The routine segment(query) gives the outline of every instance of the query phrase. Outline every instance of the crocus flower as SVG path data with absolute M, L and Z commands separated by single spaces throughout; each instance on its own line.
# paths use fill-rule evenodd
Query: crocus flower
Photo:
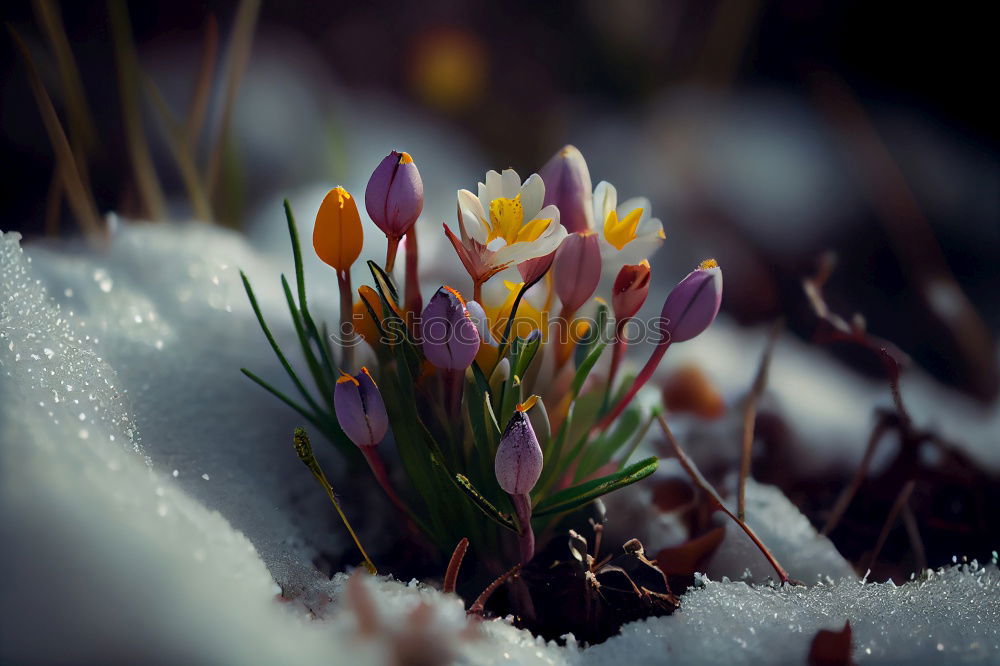
M 384 158 L 372 173 L 365 191 L 365 206 L 370 217 L 388 238 L 397 240 L 403 237 L 420 215 L 424 202 L 423 184 L 419 173 L 409 153 L 393 151 Z
M 469 367 L 474 359 L 479 348 L 481 339 L 478 331 L 460 294 L 450 287 L 443 286 L 432 297 L 423 311 L 421 321 L 421 333 L 424 355 L 436 367 L 447 370 L 463 370 Z
M 535 401 L 529 400 L 516 408 L 502 435 L 495 459 L 495 473 L 498 483 L 504 491 L 512 495 L 519 495 L 528 493 L 533 489 L 541 474 L 543 466 L 543 454 L 527 412 Z
M 517 515 L 519 526 L 519 542 L 521 562 L 526 563 L 533 557 L 535 541 L 531 523 L 531 503 L 530 492 L 537 482 L 543 469 L 543 454 L 531 422 L 526 412 L 534 405 L 537 398 L 533 397 L 517 406 L 514 414 L 504 430 L 495 458 L 495 475 L 501 488 L 510 495 Z
M 651 206 L 648 199 L 640 197 L 632 198 L 619 205 L 616 187 L 603 180 L 595 189 L 593 195 L 594 219 L 600 233 L 602 258 L 606 269 L 616 270 L 623 265 L 635 265 L 650 257 L 661 244 L 665 238 L 660 220 L 651 217 Z
M 661 314 L 661 325 L 670 342 L 678 343 L 692 339 L 705 330 L 714 320 L 720 308 L 722 295 L 722 277 L 721 270 L 714 259 L 708 259 L 700 264 L 698 268 L 687 275 L 669 294 L 664 304 Z
M 363 245 L 363 233 L 359 213 L 354 199 L 343 187 L 336 187 L 326 195 L 317 213 L 313 234 L 313 242 L 316 253 L 322 261 L 334 268 L 339 272 L 346 272 L 359 256 Z
M 601 254 L 598 236 L 592 231 L 570 233 L 560 246 L 556 253 L 553 278 L 555 290 L 561 301 L 565 313 L 574 313 L 596 292 L 601 276 Z
M 363 368 L 355 377 L 343 372 L 336 384 L 334 394 L 334 406 L 338 421 L 342 429 L 351 441 L 363 449 L 376 446 L 386 435 L 388 428 L 388 416 L 380 393 L 367 368 Z
M 700 334 L 712 323 L 718 312 L 721 303 L 722 289 L 722 278 L 721 269 L 713 258 L 704 261 L 693 271 L 683 278 L 667 297 L 662 310 L 659 324 L 661 336 L 650 357 L 628 391 L 596 426 L 602 431 L 616 419 L 652 375 L 670 344 L 687 341 Z
M 566 231 L 559 222 L 559 210 L 554 206 L 542 206 L 546 189 L 542 180 L 536 173 L 523 183 L 515 170 L 507 169 L 501 174 L 495 171 L 488 171 L 485 184 L 479 183 L 478 196 L 467 190 L 458 190 L 458 218 L 461 237 L 457 237 L 446 224 L 445 231 L 461 261 L 472 278 L 478 292 L 482 283 L 509 266 L 547 255 L 555 250 L 566 235 Z
M 644 261 L 639 264 L 623 266 L 616 277 L 612 289 L 612 305 L 616 321 L 623 322 L 636 314 L 644 303 L 648 294 L 650 283 L 650 266 L 648 261 Z
M 576 146 L 568 145 L 561 149 L 538 171 L 545 185 L 545 205 L 555 205 L 559 210 L 561 222 L 569 233 L 587 231 L 593 229 L 593 199 L 591 179 L 585 159 Z

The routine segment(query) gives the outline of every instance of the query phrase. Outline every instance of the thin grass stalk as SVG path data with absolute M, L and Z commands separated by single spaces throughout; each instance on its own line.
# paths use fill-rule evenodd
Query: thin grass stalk
M 254 32 L 261 4 L 261 0 L 241 0 L 237 10 L 236 18 L 226 57 L 226 80 L 223 106 L 219 130 L 213 147 L 209 155 L 206 171 L 206 189 L 210 197 L 215 195 L 220 177 L 225 146 L 229 139 L 230 126 L 239 88 L 248 65 Z
M 783 584 L 790 581 L 788 574 L 747 523 L 727 508 L 715 489 L 708 482 L 680 446 L 662 415 L 658 414 L 657 419 L 674 453 L 681 465 L 695 484 L 703 491 L 710 496 L 719 509 L 736 522 L 761 552 L 775 571 Z
M 206 192 L 204 191 L 193 155 L 186 145 L 184 129 L 173 116 L 164 98 L 150 76 L 141 76 L 147 91 L 155 109 L 164 138 L 179 171 L 195 216 L 196 221 L 208 222 L 212 220 L 211 206 Z
M 106 231 L 98 213 L 96 205 L 89 190 L 85 187 L 78 170 L 75 157 L 51 100 L 46 90 L 33 60 L 24 42 L 14 29 L 8 26 L 12 38 L 25 63 L 28 81 L 56 156 L 57 166 L 70 207 L 87 240 L 96 246 L 105 235 Z
M 107 0 L 116 61 L 123 122 L 134 178 L 142 203 L 144 215 L 151 219 L 161 219 L 166 211 L 165 199 L 153 163 L 143 125 L 139 92 L 139 69 L 127 7 L 124 0 Z
M 198 141 L 205 122 L 215 69 L 218 44 L 218 24 L 214 14 L 210 14 L 206 20 L 202 56 L 195 85 L 190 104 L 184 123 L 184 144 L 192 158 L 196 158 Z
M 87 165 L 86 154 L 97 145 L 98 137 L 85 95 L 80 74 L 69 41 L 58 4 L 52 0 L 33 0 L 33 7 L 55 57 L 68 112 L 69 137 L 82 181 L 89 190 L 90 183 Z
M 744 404 L 740 470 L 738 478 L 738 515 L 741 520 L 745 520 L 745 496 L 746 480 L 750 474 L 758 402 L 767 384 L 767 378 L 774 347 L 784 322 L 780 320 L 774 324 L 768 337 L 764 351 L 761 358 L 753 384 Z

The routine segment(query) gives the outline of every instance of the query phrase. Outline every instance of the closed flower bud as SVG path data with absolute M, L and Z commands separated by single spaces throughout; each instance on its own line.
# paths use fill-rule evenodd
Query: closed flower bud
M 367 368 L 362 368 L 361 372 L 354 376 L 344 373 L 337 381 L 334 393 L 334 404 L 336 416 L 342 429 L 351 441 L 360 447 L 374 447 L 384 438 L 388 430 L 388 416 L 380 393 Z
M 504 491 L 512 495 L 525 495 L 533 489 L 541 474 L 543 466 L 543 454 L 527 412 L 535 401 L 530 399 L 526 403 L 518 405 L 501 438 L 495 458 L 495 473 L 498 483 Z
M 517 268 L 522 277 L 523 282 L 528 285 L 532 285 L 536 283 L 548 272 L 552 265 L 555 257 L 556 252 L 552 252 L 546 255 L 520 263 Z
M 561 224 L 571 233 L 591 230 L 593 226 L 593 195 L 590 174 L 584 157 L 576 147 L 569 144 L 557 152 L 538 172 L 545 186 L 545 205 L 554 205 L 559 209 Z
M 329 192 L 324 199 L 317 214 L 313 234 L 313 242 L 316 253 L 322 261 L 339 271 L 348 271 L 360 254 L 363 243 L 363 233 L 360 218 L 354 198 L 343 187 L 336 187 Z
M 697 336 L 707 328 L 715 318 L 720 308 L 722 295 L 722 272 L 714 258 L 704 261 L 676 285 L 668 296 L 661 312 L 663 330 L 672 343 L 684 342 Z
M 601 260 L 599 238 L 594 232 L 586 231 L 569 234 L 556 251 L 554 271 L 554 286 L 566 312 L 574 312 L 587 302 L 597 289 L 601 275 Z
M 650 284 L 650 267 L 648 261 L 635 265 L 626 265 L 621 268 L 614 282 L 612 289 L 612 305 L 616 320 L 622 321 L 634 316 L 640 309 L 647 297 Z
M 441 369 L 463 370 L 470 366 L 480 347 L 480 335 L 460 294 L 452 288 L 443 286 L 433 296 L 423 311 L 421 319 L 421 335 L 424 354 L 433 365 Z
M 424 202 L 423 184 L 419 173 L 409 153 L 393 151 L 382 160 L 371 175 L 365 191 L 365 203 L 368 214 L 378 227 L 390 238 L 400 239 L 409 230 L 421 213 Z

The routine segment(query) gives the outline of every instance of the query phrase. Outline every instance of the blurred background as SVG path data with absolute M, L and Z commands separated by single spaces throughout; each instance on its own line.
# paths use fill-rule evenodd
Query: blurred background
M 5 2 L 4 21 L 23 39 L 31 67 L 9 37 L 1 50 L 0 143 L 5 169 L 0 185 L 4 207 L 2 227 L 31 237 L 78 234 L 77 211 L 60 186 L 53 147 L 32 87 L 32 68 L 51 97 L 99 215 L 113 210 L 127 217 L 185 219 L 209 209 L 220 223 L 246 229 L 288 191 L 343 182 L 361 188 L 377 159 L 394 147 L 412 152 L 426 178 L 430 227 L 452 219 L 454 189 L 473 186 L 487 168 L 513 167 L 526 176 L 566 143 L 576 144 L 587 157 L 595 183 L 607 178 L 623 196 L 646 195 L 665 225 L 670 284 L 702 256 L 716 256 L 728 272 L 724 310 L 744 324 L 787 316 L 790 330 L 807 339 L 816 326 L 799 284 L 826 251 L 839 257 L 826 294 L 837 313 L 863 312 L 870 331 L 893 341 L 941 381 L 988 405 L 998 394 L 996 333 L 1000 325 L 1000 175 L 996 107 L 987 100 L 997 61 L 986 6 L 789 0 L 487 2 L 174 2 Z M 193 163 L 212 184 L 199 200 L 184 169 Z M 161 195 L 144 180 L 152 171 Z M 848 358 L 863 370 L 872 359 Z

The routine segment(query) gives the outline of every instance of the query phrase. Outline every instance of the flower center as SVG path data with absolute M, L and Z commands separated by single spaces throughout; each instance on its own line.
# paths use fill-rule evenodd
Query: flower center
M 612 210 L 608 215 L 604 224 L 604 232 L 605 238 L 609 244 L 613 245 L 617 250 L 621 250 L 626 244 L 635 239 L 637 226 L 643 212 L 643 208 L 637 208 L 620 220 L 619 219 L 616 211 Z
M 487 243 L 501 237 L 508 245 L 521 242 L 529 242 L 535 240 L 542 234 L 551 220 L 536 219 L 524 224 L 524 212 L 519 193 L 512 199 L 499 197 L 491 201 L 489 206 L 490 226 L 490 232 L 487 239 Z

